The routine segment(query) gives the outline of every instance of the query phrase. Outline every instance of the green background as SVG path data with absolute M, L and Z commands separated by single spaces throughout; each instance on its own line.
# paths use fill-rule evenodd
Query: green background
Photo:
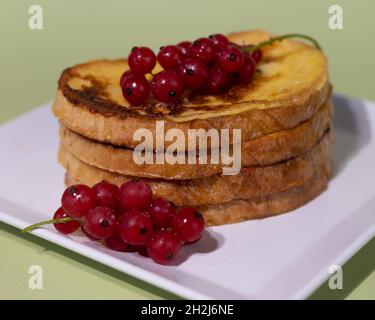
M 330 66 L 330 75 L 336 91 L 354 96 L 375 99 L 374 81 L 375 31 L 374 16 L 375 2 L 370 0 L 354 1 L 303 1 L 299 0 L 277 1 L 196 0 L 182 1 L 173 0 L 89 1 L 35 0 L 31 1 L 11 0 L 2 0 L 0 4 L 0 91 L 1 95 L 0 122 L 3 122 L 54 98 L 56 83 L 61 70 L 82 61 L 107 57 L 125 57 L 133 45 L 146 45 L 157 48 L 161 45 L 210 34 L 255 28 L 263 28 L 279 34 L 292 32 L 305 33 L 318 38 L 329 58 Z M 46 298 L 99 298 L 110 299 L 177 298 L 171 294 L 30 235 L 21 235 L 16 229 L 0 223 L 0 299 L 29 298 L 33 299 Z M 344 266 L 344 289 L 332 291 L 325 283 L 311 298 L 326 298 L 375 299 L 375 238 Z M 28 7 L 33 4 L 40 4 L 44 11 L 44 30 L 35 31 L 28 29 Z M 328 26 L 328 7 L 333 4 L 342 5 L 344 12 L 344 29 L 331 31 Z M 44 290 L 30 290 L 28 286 L 28 267 L 34 264 L 42 265 L 44 272 Z

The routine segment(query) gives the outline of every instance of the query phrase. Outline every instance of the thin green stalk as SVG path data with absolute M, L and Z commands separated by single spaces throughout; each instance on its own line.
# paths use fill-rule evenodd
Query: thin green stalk
M 37 223 L 31 225 L 21 230 L 22 233 L 26 233 L 31 231 L 41 226 L 49 224 L 61 223 L 65 223 L 76 220 L 70 217 L 63 217 L 65 218 L 53 219 L 47 220 Z
M 288 38 L 301 38 L 309 41 L 313 43 L 315 47 L 321 50 L 321 47 L 317 41 L 313 38 L 309 36 L 302 34 L 288 34 L 276 37 L 275 37 L 260 43 L 256 45 L 246 45 L 242 47 L 243 50 L 247 52 L 252 52 L 256 50 L 272 44 L 275 42 L 281 41 Z

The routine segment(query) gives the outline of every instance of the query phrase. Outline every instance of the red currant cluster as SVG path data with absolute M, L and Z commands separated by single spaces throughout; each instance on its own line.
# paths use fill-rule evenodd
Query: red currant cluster
M 224 35 L 217 34 L 198 39 L 193 42 L 185 41 L 181 42 L 176 45 L 168 45 L 160 48 L 157 57 L 149 47 L 134 47 L 128 57 L 128 62 L 130 69 L 123 73 L 120 80 L 123 95 L 127 101 L 133 105 L 140 105 L 144 103 L 151 92 L 155 99 L 165 103 L 176 103 L 181 99 L 186 89 L 208 94 L 217 94 L 227 89 L 235 83 L 251 81 L 255 73 L 256 65 L 262 58 L 262 51 L 258 49 L 252 52 L 247 52 L 238 45 L 231 43 Z M 164 69 L 153 76 L 150 84 L 144 75 L 152 72 L 157 60 Z
M 205 224 L 203 216 L 191 207 L 186 207 L 176 211 L 175 206 L 169 201 L 163 198 L 153 199 L 150 187 L 144 181 L 132 180 L 123 184 L 119 187 L 110 183 L 103 181 L 97 184 L 92 188 L 81 184 L 69 186 L 62 195 L 61 206 L 55 213 L 53 222 L 56 229 L 63 234 L 70 234 L 81 228 L 89 239 L 95 241 L 103 241 L 104 245 L 113 250 L 120 251 L 136 251 L 151 258 L 158 263 L 169 264 L 178 253 L 182 244 L 196 242 L 202 237 Z

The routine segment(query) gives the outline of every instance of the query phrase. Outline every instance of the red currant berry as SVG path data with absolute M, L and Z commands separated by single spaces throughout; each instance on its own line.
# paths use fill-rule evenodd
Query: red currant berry
M 175 212 L 175 208 L 173 204 L 169 201 L 163 198 L 156 198 L 151 204 L 148 210 L 149 214 L 150 214 L 151 220 L 154 226 L 162 228 L 171 226 L 172 219 Z
M 244 60 L 244 54 L 238 47 L 231 45 L 226 47 L 218 53 L 218 58 L 217 56 L 219 66 L 224 72 L 228 73 L 232 73 L 236 72 L 240 70 L 243 64 Z
M 194 89 L 197 89 L 203 86 L 207 82 L 208 78 L 208 69 L 206 65 L 200 60 L 196 58 L 188 58 L 180 65 L 180 73 L 182 78 L 187 86 Z
M 112 184 L 105 181 L 102 181 L 93 186 L 93 188 L 96 193 L 97 203 L 98 206 L 102 206 L 110 208 L 115 210 L 118 206 L 118 197 L 119 189 L 117 185 Z
M 240 71 L 239 70 L 240 81 L 243 82 L 247 82 L 251 80 L 254 76 L 256 67 L 255 68 L 255 63 L 253 59 L 251 58 L 246 57 L 243 65 Z
M 67 221 L 69 222 L 55 223 L 54 222 L 54 227 L 61 233 L 65 234 L 69 234 L 74 232 L 79 229 L 80 225 L 81 224 L 77 221 Z M 55 213 L 53 217 L 53 219 L 59 219 L 69 217 L 69 216 L 64 210 L 61 206 Z
M 263 53 L 262 53 L 261 49 L 256 49 L 258 50 L 253 51 L 251 55 L 251 56 L 254 60 L 257 65 L 260 61 L 261 61 L 263 57 Z
M 126 70 L 121 76 L 120 80 L 120 84 L 121 88 L 124 87 L 124 84 L 127 79 L 134 74 L 132 72 L 131 70 Z
M 123 84 L 122 90 L 124 98 L 131 104 L 136 106 L 144 103 L 148 96 L 150 91 L 148 82 L 144 76 L 140 75 L 133 75 L 127 77 Z
M 154 53 L 150 48 L 146 47 L 134 47 L 128 57 L 128 63 L 130 67 L 131 70 L 136 74 L 138 74 L 143 75 L 152 71 L 155 66 L 156 62 L 156 57 Z
M 213 43 L 216 50 L 222 49 L 226 47 L 229 43 L 228 39 L 223 35 L 221 34 L 213 34 L 215 35 L 210 35 L 209 38 Z
M 180 49 L 176 46 L 172 45 L 167 45 L 169 46 L 162 47 L 159 52 L 157 56 L 157 58 L 161 66 L 165 69 L 176 69 L 179 65 L 183 59 L 183 54 Z
M 156 74 L 153 78 L 151 82 L 151 91 L 155 98 L 162 102 L 169 103 L 176 103 L 181 97 L 184 91 L 184 86 L 183 81 L 179 75 L 174 71 L 169 70 L 165 70 Z
M 210 94 L 215 94 L 219 93 L 224 90 L 227 86 L 229 82 L 229 78 L 228 74 L 227 74 L 219 68 L 215 67 L 209 69 L 209 76 L 205 86 L 205 92 L 209 93 Z
M 150 204 L 152 200 L 152 192 L 149 186 L 146 182 L 138 180 L 133 179 L 124 183 L 120 186 L 119 193 L 119 200 L 121 205 L 123 209 L 128 210 L 134 209 L 143 210 L 147 209 Z
M 214 45 L 212 41 L 210 39 L 206 38 L 201 38 L 199 39 L 194 41 L 190 47 L 189 50 L 189 56 L 192 57 L 197 58 L 201 60 L 206 64 L 212 62 L 215 58 L 215 54 Z
M 85 185 L 77 184 L 78 185 L 73 185 L 67 188 L 64 192 L 62 196 L 61 201 L 62 207 L 66 213 L 70 216 L 74 218 L 78 218 L 84 216 L 92 208 L 96 205 L 96 196 L 95 191 L 91 188 Z
M 138 253 L 140 255 L 144 257 L 149 257 L 147 250 L 147 247 L 144 245 L 140 246 L 135 246 L 136 250 Z
M 143 245 L 139 246 L 135 246 L 130 244 L 127 244 L 127 246 L 125 250 L 123 251 L 128 252 L 135 252 L 140 253 L 140 252 L 145 250 L 145 246 Z
M 133 209 L 124 214 L 120 220 L 117 228 L 120 235 L 125 242 L 132 245 L 141 245 L 145 244 L 146 240 L 153 231 L 152 223 L 150 217 L 143 212 L 138 210 Z
M 189 243 L 194 242 L 198 240 L 202 237 L 204 230 L 205 226 L 205 222 L 203 216 L 198 212 L 197 212 L 195 208 L 190 207 L 186 207 L 181 209 L 175 214 L 172 225 L 174 230 L 181 240 Z
M 127 250 L 128 246 L 131 246 L 125 242 L 124 242 L 122 238 L 118 232 L 114 232 L 113 234 L 104 240 L 104 242 L 105 246 L 112 250 L 117 251 L 123 251 Z
M 178 42 L 177 46 L 180 50 L 183 55 L 183 56 L 185 59 L 188 55 L 189 49 L 191 45 L 191 42 L 189 41 L 183 41 L 179 43 Z
M 83 217 L 82 224 L 84 229 L 88 234 L 96 239 L 104 239 L 110 236 L 114 233 L 116 220 L 113 212 L 110 208 L 98 206 L 92 209 Z
M 92 241 L 97 241 L 102 239 L 96 238 L 92 236 L 84 229 L 82 225 L 81 226 L 81 230 L 88 239 Z
M 156 262 L 162 264 L 167 264 L 171 263 L 180 250 L 180 245 L 181 243 L 179 239 L 175 236 L 173 232 L 166 230 L 161 230 L 156 232 L 151 236 L 147 242 L 147 251 L 149 256 Z

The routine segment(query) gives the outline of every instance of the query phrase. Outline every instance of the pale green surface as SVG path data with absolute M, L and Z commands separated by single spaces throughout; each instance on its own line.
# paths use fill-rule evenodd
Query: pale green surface
M 375 5 L 373 1 L 303 1 L 299 0 L 279 1 L 253 1 L 203 0 L 175 1 L 170 0 L 148 1 L 83 1 L 41 0 L 37 1 L 3 0 L 0 5 L 0 53 L 0 85 L 1 101 L 0 122 L 10 119 L 42 103 L 52 99 L 55 93 L 57 79 L 63 68 L 84 61 L 97 58 L 126 56 L 130 48 L 135 45 L 148 45 L 156 48 L 163 44 L 175 42 L 217 32 L 225 32 L 255 28 L 263 28 L 280 34 L 288 32 L 306 33 L 318 38 L 329 58 L 331 78 L 336 91 L 355 96 L 375 99 L 374 80 L 374 65 L 375 47 L 373 39 L 375 32 L 374 22 Z M 33 236 L 22 236 L 13 228 L 0 223 L 0 298 L 50 298 L 101 298 L 126 299 L 171 298 L 176 297 L 146 284 Z M 334 292 L 324 285 L 311 297 L 319 298 L 375 299 L 375 240 L 374 239 L 344 266 L 344 290 Z M 41 4 L 44 10 L 44 31 L 29 31 L 27 24 L 29 4 Z M 34 292 L 27 287 L 28 267 L 34 264 L 40 264 L 44 270 L 44 290 Z M 344 9 L 344 30 L 328 30 L 328 7 L 332 4 L 341 4 Z

